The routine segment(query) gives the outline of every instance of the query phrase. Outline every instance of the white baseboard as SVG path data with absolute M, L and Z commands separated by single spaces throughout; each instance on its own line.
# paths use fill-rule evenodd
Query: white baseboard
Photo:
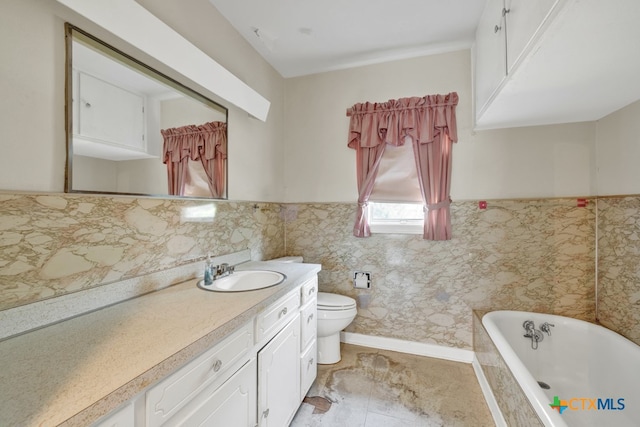
M 497 427 L 509 427 L 498 405 L 494 395 L 478 360 L 474 354 L 472 364 L 473 368 L 481 388 L 483 394 L 495 423 Z
M 466 363 L 472 363 L 474 356 L 474 352 L 470 350 L 459 349 L 432 344 L 409 341 L 391 338 L 372 336 L 348 332 L 341 332 L 341 341 L 345 343 L 364 346 L 374 348 L 388 350 L 417 355 L 437 358 Z

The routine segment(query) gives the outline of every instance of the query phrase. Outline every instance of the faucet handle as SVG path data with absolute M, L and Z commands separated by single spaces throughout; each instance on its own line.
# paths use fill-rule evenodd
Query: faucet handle
M 533 329 L 535 328 L 534 323 L 532 320 L 527 320 L 523 322 L 523 325 L 522 325 L 525 330 Z
M 546 332 L 549 336 L 551 335 L 551 331 L 550 328 L 556 326 L 553 324 L 551 324 L 547 322 L 544 322 L 540 327 L 541 331 Z

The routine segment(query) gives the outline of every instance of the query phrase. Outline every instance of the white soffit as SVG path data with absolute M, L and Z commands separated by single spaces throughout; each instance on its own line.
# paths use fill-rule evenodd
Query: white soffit
M 240 108 L 262 121 L 266 120 L 271 103 L 255 91 L 139 4 L 132 0 L 56 0 L 61 4 L 108 31 L 138 49 L 144 52 L 223 99 Z

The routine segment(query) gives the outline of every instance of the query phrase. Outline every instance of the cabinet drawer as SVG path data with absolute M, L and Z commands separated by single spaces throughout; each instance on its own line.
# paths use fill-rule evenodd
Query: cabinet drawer
M 300 400 L 304 399 L 305 395 L 309 390 L 317 375 L 317 341 L 313 341 L 312 345 L 301 355 L 301 393 Z
M 298 310 L 300 306 L 300 297 L 298 289 L 286 295 L 268 307 L 256 317 L 256 340 L 259 341 L 270 338 L 292 318 Z
M 236 362 L 243 358 L 253 346 L 253 331 L 252 324 L 248 323 L 243 327 L 178 371 L 147 392 L 146 401 L 147 427 L 159 426 L 172 416 L 194 396 L 201 390 L 213 381 L 224 381 L 225 376 L 229 376 L 234 372 L 228 369 Z
M 253 358 L 236 372 L 225 382 L 221 385 L 214 383 L 210 385 L 191 401 L 166 423 L 163 427 L 185 426 L 255 427 L 257 421 L 256 407 L 257 403 L 257 387 L 256 383 L 257 367 L 257 359 Z
M 306 304 L 301 310 L 301 317 L 300 321 L 301 333 L 301 350 L 304 350 L 312 340 L 316 338 L 317 334 L 317 300 L 313 299 Z
M 318 279 L 316 275 L 315 277 L 304 283 L 301 288 L 301 293 L 302 305 L 306 304 L 309 301 L 317 297 L 318 289 Z

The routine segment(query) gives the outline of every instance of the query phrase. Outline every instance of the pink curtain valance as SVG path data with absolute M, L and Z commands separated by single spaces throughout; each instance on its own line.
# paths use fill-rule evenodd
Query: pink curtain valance
M 227 147 L 227 125 L 223 122 L 210 122 L 200 125 L 191 125 L 160 130 L 164 139 L 163 152 L 163 163 L 167 164 L 169 193 L 173 195 L 184 195 L 186 186 L 190 179 L 188 161 L 200 161 L 207 176 L 209 191 L 214 198 L 220 198 L 225 196 Z
M 357 146 L 371 148 L 383 143 L 395 145 L 402 145 L 407 136 L 422 144 L 430 143 L 436 140 L 440 132 L 446 132 L 452 142 L 457 142 L 455 107 L 458 102 L 458 94 L 453 92 L 445 95 L 429 95 L 422 97 L 403 98 L 380 103 L 358 103 L 348 109 L 346 115 L 351 118 L 350 125 L 348 146 L 353 149 Z
M 163 163 L 174 162 L 179 162 L 187 156 L 194 161 L 199 160 L 201 155 L 207 160 L 212 160 L 219 157 L 225 159 L 227 156 L 227 124 L 223 122 L 209 122 L 201 125 L 189 125 L 181 127 L 161 130 L 161 133 L 164 139 L 163 154 Z

